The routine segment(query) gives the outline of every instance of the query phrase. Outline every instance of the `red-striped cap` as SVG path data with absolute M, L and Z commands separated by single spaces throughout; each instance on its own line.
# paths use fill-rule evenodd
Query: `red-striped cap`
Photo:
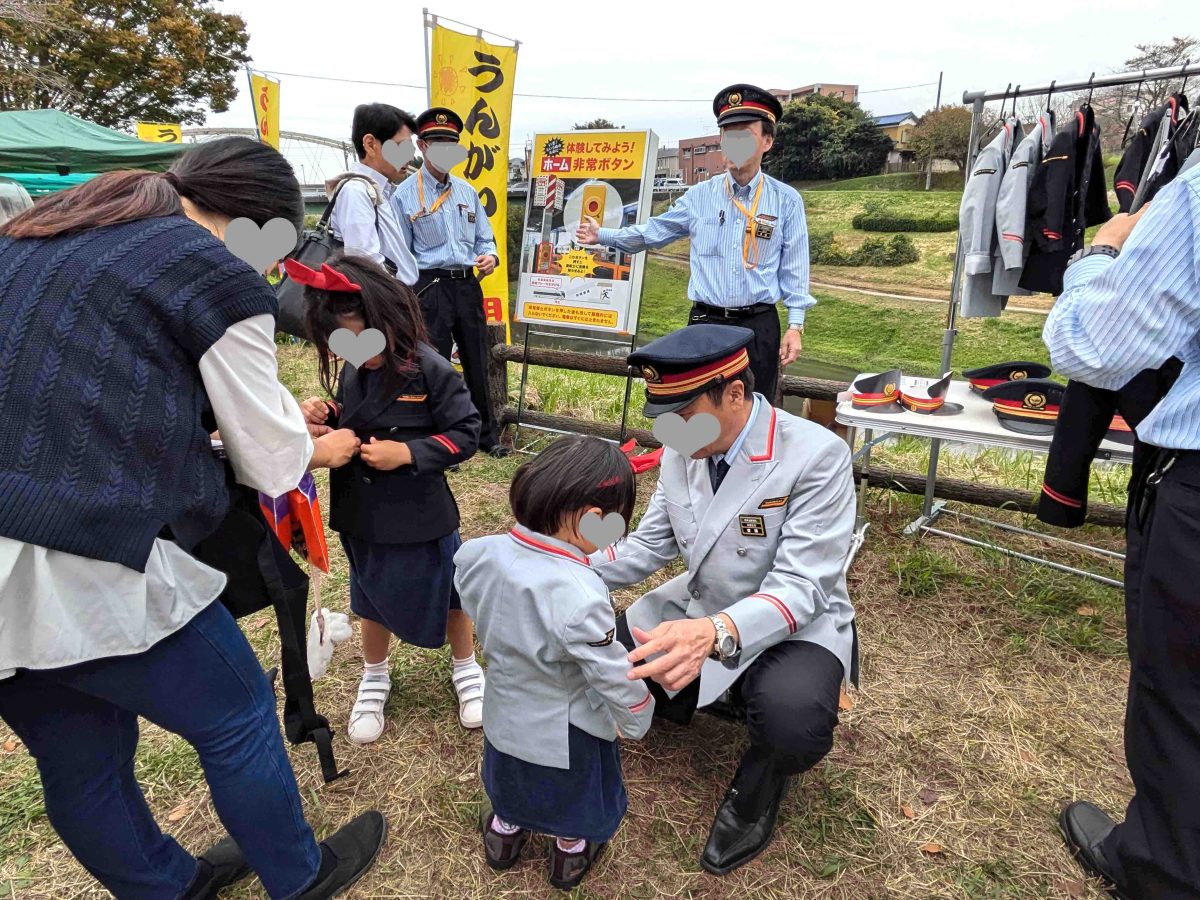
M 710 324 L 699 324 L 686 327 L 656 340 L 629 355 L 627 362 L 646 382 L 644 415 L 651 417 L 682 409 L 715 384 L 720 384 L 749 367 L 748 346 L 753 338 L 753 332 L 742 327 Z

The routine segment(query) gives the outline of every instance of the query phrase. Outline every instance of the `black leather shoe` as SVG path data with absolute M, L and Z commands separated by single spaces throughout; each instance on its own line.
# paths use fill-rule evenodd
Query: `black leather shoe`
M 298 900 L 325 900 L 338 896 L 364 876 L 373 865 L 386 839 L 387 828 L 385 819 L 381 812 L 373 810 L 358 816 L 321 843 L 322 850 L 328 852 L 335 860 L 334 867 L 298 896 Z
M 249 876 L 252 870 L 235 841 L 231 837 L 226 836 L 198 858 L 199 868 L 195 881 L 183 894 L 181 900 L 213 900 L 221 890 L 238 882 Z
M 1066 806 L 1060 814 L 1059 823 L 1067 845 L 1072 854 L 1089 875 L 1103 879 L 1110 894 L 1123 900 L 1129 900 L 1129 896 L 1121 891 L 1111 873 L 1112 869 L 1103 852 L 1102 844 L 1117 824 L 1105 813 L 1093 804 L 1086 801 L 1079 801 Z
M 559 890 L 570 891 L 580 883 L 607 845 L 606 843 L 596 843 L 588 840 L 581 851 L 569 853 L 560 849 L 556 839 L 550 838 L 550 871 L 549 882 Z
M 751 861 L 766 849 L 772 839 L 780 805 L 790 783 L 790 776 L 770 778 L 768 782 L 760 785 L 753 796 L 742 796 L 736 786 L 730 788 L 717 813 L 700 861 L 703 868 L 714 874 L 723 875 Z M 752 819 L 738 809 L 757 809 Z
M 506 870 L 511 868 L 519 861 L 521 850 L 529 838 L 530 832 L 523 828 L 511 834 L 504 834 L 494 828 L 494 814 L 491 808 L 486 808 L 483 812 L 480 823 L 482 834 L 486 860 L 489 866 L 496 870 Z

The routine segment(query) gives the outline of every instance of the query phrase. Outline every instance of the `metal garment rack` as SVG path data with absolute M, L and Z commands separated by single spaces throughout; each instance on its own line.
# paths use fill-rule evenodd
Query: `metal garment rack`
M 969 151 L 966 173 L 968 179 L 978 156 L 983 109 L 988 101 L 1012 99 L 1014 105 L 1022 97 L 1047 97 L 1047 102 L 1056 93 L 1088 90 L 1183 78 L 1200 73 L 1200 63 L 1189 62 L 1176 66 L 1097 76 L 1093 73 L 1087 80 L 1059 82 L 1053 79 L 1050 83 L 1026 87 L 1022 84 L 1002 90 L 963 92 L 963 103 L 972 105 Z M 1088 572 L 1017 552 L 1002 546 L 977 540 L 932 527 L 937 518 L 946 511 L 944 502 L 935 504 L 935 490 L 941 440 L 932 438 L 922 514 L 905 529 L 908 534 L 931 533 L 1080 575 L 1111 585 L 1118 584 L 1114 580 Z M 957 318 L 962 295 L 965 252 L 963 237 L 960 232 L 956 247 L 953 270 L 951 295 L 943 339 L 940 373 L 951 370 L 954 345 L 957 334 Z M 1091 550 L 1109 556 L 1114 554 L 1050 535 L 1022 530 L 1023 534 L 1033 534 L 1047 541 Z M 1013 526 L 973 517 L 976 521 L 1012 532 Z

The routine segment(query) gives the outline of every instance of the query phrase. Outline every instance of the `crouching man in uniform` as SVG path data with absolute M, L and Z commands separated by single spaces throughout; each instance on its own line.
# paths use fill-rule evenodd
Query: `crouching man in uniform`
M 628 357 L 646 379 L 646 417 L 673 412 L 689 421 L 703 413 L 717 418 L 720 436 L 687 458 L 669 448 L 662 453 L 660 481 L 636 532 L 592 556 L 593 565 L 611 589 L 638 583 L 682 556 L 688 571 L 639 598 L 617 622 L 616 638 L 630 648 L 631 678 L 645 678 L 656 701 L 656 715 L 686 725 L 696 709 L 715 703 L 744 717 L 750 744 L 716 816 L 700 862 L 706 870 L 722 875 L 754 858 L 768 846 L 790 779 L 816 765 L 831 749 L 842 681 L 857 680 L 856 632 L 844 574 L 854 522 L 854 497 L 849 449 L 829 431 L 772 406 L 754 387 L 746 350 L 753 332 L 734 326 L 696 324 L 652 342 Z

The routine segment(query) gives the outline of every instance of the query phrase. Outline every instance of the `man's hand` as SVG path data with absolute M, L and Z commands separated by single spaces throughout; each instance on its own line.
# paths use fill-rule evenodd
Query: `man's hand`
M 1092 246 L 1100 245 L 1113 247 L 1118 250 L 1122 249 L 1131 232 L 1151 204 L 1147 203 L 1135 214 L 1119 213 L 1098 229 L 1092 240 Z
M 316 397 L 311 397 L 300 403 L 300 408 L 306 422 L 311 425 L 324 425 L 328 419 L 329 411 L 329 404 L 325 401 Z
M 784 333 L 780 353 L 780 362 L 782 366 L 787 366 L 796 360 L 802 350 L 802 332 L 789 328 Z
M 318 437 L 314 440 L 314 452 L 310 468 L 322 467 L 337 468 L 342 466 L 349 462 L 358 451 L 361 443 L 359 439 L 351 429 L 339 429 Z
M 714 645 L 716 634 L 715 626 L 708 618 L 674 620 L 662 623 L 648 633 L 634 627 L 631 632 L 640 645 L 627 655 L 630 663 L 637 663 L 657 653 L 664 653 L 661 657 L 632 669 L 626 674 L 630 680 L 651 678 L 668 690 L 680 690 L 694 680 L 699 674 Z
M 475 266 L 483 276 L 489 275 L 495 270 L 497 263 L 497 258 L 487 253 L 486 255 L 477 256 L 474 261 Z
M 368 466 L 383 471 L 390 471 L 413 462 L 411 451 L 407 443 L 396 441 L 379 441 L 373 436 L 369 442 L 363 445 L 360 452 L 362 459 Z
M 581 220 L 576 232 L 576 241 L 581 244 L 586 245 L 597 244 L 599 239 L 599 222 L 594 218 L 589 216 Z

